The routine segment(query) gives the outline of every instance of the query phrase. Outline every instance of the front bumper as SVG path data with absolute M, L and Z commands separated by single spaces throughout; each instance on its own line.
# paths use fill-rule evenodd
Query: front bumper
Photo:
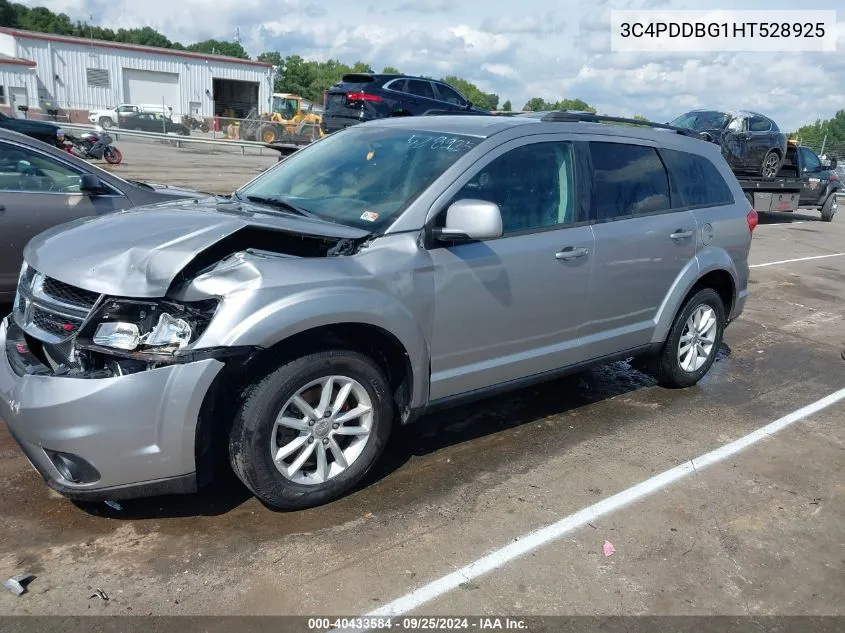
M 32 464 L 52 488 L 71 498 L 92 500 L 113 499 L 192 491 L 196 489 L 195 440 L 199 413 L 208 388 L 225 364 L 213 358 L 182 364 L 177 364 L 112 378 L 80 378 L 27 374 L 13 369 L 10 354 L 16 354 L 15 341 L 7 341 L 11 329 L 17 330 L 8 317 L 0 325 L 0 415 Z M 47 453 L 58 452 L 79 457 L 92 466 L 99 475 L 95 482 L 75 483 L 64 476 Z

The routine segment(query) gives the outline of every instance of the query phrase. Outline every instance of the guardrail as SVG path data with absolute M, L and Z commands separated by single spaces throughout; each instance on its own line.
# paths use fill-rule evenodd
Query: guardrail
M 191 143 L 235 147 L 240 147 L 243 156 L 247 147 L 253 147 L 260 150 L 267 149 L 279 150 L 269 146 L 265 143 L 256 141 L 247 141 L 236 139 L 223 139 L 205 138 L 187 135 L 168 134 L 134 130 L 128 130 L 117 127 L 111 127 L 105 131 L 117 141 L 122 136 L 130 138 L 141 138 L 155 140 L 162 140 L 174 143 L 178 149 L 185 143 Z M 95 131 L 95 125 L 75 124 L 61 124 L 62 129 L 72 130 Z M 298 148 L 307 145 L 307 142 L 302 145 L 291 143 L 289 144 L 275 144 L 281 148 Z

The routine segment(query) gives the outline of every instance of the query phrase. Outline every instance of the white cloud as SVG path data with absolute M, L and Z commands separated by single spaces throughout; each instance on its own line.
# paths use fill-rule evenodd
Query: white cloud
M 394 11 L 401 12 L 430 13 L 447 13 L 451 11 L 454 5 L 450 0 L 411 0 L 396 7 Z
M 514 78 L 518 76 L 518 72 L 510 66 L 506 64 L 492 64 L 486 63 L 481 66 L 482 70 L 497 76 L 509 78 Z
M 575 0 L 543 0 L 518 8 L 509 0 L 408 0 L 397 5 L 372 0 L 362 8 L 345 0 L 208 0 L 146 0 L 141 4 L 108 0 L 23 0 L 26 5 L 50 7 L 77 19 L 115 28 L 150 25 L 174 40 L 185 42 L 213 37 L 230 41 L 239 27 L 242 43 L 253 56 L 268 49 L 315 59 L 339 58 L 346 62 L 365 61 L 378 68 L 391 64 L 406 72 L 438 76 L 456 74 L 500 95 L 500 103 L 509 98 L 518 109 L 533 95 L 548 99 L 581 98 L 605 112 L 624 115 L 641 114 L 665 121 L 693 107 L 752 108 L 767 113 L 788 130 L 819 118 L 828 118 L 845 105 L 845 21 L 837 24 L 840 53 L 735 53 L 705 54 L 611 53 L 609 9 L 701 9 L 698 0 L 594 0 L 588 4 Z M 797 5 L 786 0 L 745 0 L 743 9 L 794 9 Z M 836 9 L 842 0 L 814 0 L 813 9 Z

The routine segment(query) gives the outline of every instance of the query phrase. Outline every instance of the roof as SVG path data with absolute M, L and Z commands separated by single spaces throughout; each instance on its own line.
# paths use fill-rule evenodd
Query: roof
M 254 66 L 265 68 L 272 68 L 272 64 L 255 60 L 246 60 L 240 58 L 163 48 L 157 47 L 99 40 L 70 36 L 49 34 L 10 28 L 0 27 L 0 33 L 8 34 L 18 38 L 55 42 L 77 45 L 95 46 L 97 47 L 182 57 Z
M 609 125 L 601 122 L 583 121 L 543 121 L 539 118 L 531 116 L 504 117 L 496 115 L 440 115 L 432 116 L 397 117 L 374 120 L 358 125 L 372 127 L 379 126 L 442 134 L 467 135 L 485 139 L 511 129 L 510 138 L 541 133 L 566 133 L 599 135 L 609 137 L 642 139 L 654 141 L 665 147 L 685 149 L 692 147 L 698 148 L 699 153 L 709 152 L 713 148 L 717 151 L 721 151 L 717 145 L 700 139 L 696 136 L 678 134 L 670 130 L 648 127 L 645 123 L 641 125 Z M 530 129 L 517 129 L 526 126 L 540 126 Z
M 29 60 L 10 56 L 2 54 L 0 54 L 0 64 L 19 65 L 29 67 L 33 67 L 37 66 L 36 62 Z
M 374 120 L 361 125 L 403 128 L 437 133 L 458 134 L 487 138 L 503 130 L 520 125 L 539 123 L 538 119 L 533 119 L 514 117 L 504 117 L 493 115 L 440 115 L 432 116 L 394 117 Z

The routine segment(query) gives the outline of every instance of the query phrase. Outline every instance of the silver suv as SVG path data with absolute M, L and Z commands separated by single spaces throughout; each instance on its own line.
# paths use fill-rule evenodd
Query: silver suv
M 317 141 L 256 178 L 229 197 L 163 204 L 67 224 L 37 236 L 26 247 L 14 310 L 0 328 L 0 415 L 47 484 L 69 497 L 96 500 L 192 491 L 205 484 L 224 458 L 247 487 L 266 504 L 281 509 L 305 508 L 333 500 L 358 484 L 381 454 L 394 425 L 406 423 L 433 408 L 520 386 L 610 360 L 635 357 L 667 387 L 693 386 L 712 366 L 726 326 L 742 312 L 747 297 L 748 256 L 756 215 L 716 146 L 665 126 L 607 125 L 595 116 L 554 113 L 536 117 L 438 116 L 386 119 L 356 126 Z

